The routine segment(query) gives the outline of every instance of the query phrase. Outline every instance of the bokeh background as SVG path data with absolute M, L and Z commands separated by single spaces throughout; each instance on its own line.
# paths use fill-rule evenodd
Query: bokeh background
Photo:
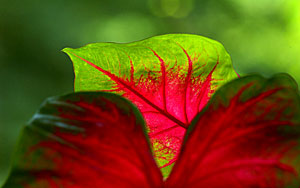
M 7 175 L 14 146 L 20 133 L 22 127 L 31 117 L 45 98 L 66 93 L 73 91 L 73 82 L 74 76 L 70 60 L 60 50 L 65 47 L 79 47 L 88 43 L 101 42 L 130 42 L 158 35 L 169 33 L 189 33 L 202 35 L 220 41 L 231 55 L 234 66 L 241 75 L 255 72 L 263 74 L 268 76 L 278 72 L 286 72 L 290 74 L 300 83 L 300 0 L 129 0 L 87 0 L 83 1 L 69 0 L 18 0 L 0 0 L 0 138 L 0 186 Z

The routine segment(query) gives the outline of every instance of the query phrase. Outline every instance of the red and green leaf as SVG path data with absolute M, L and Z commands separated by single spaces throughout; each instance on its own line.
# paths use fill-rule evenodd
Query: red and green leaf
M 11 174 L 3 188 L 77 188 L 100 187 L 126 187 L 130 188 L 135 187 L 160 187 L 162 183 L 162 177 L 159 169 L 154 161 L 150 147 L 150 143 L 145 132 L 146 127 L 141 115 L 136 108 L 128 101 L 114 94 L 100 93 L 77 93 L 64 96 L 52 98 L 46 101 L 30 122 L 24 129 L 15 155 L 14 164 Z
M 6 183 L 3 188 L 50 188 L 123 187 L 155 187 L 159 188 L 178 187 L 202 187 L 217 188 L 221 187 L 242 188 L 268 188 L 299 187 L 300 183 L 300 98 L 297 85 L 288 75 L 278 75 L 268 79 L 258 76 L 250 76 L 235 80 L 227 84 L 218 90 L 208 104 L 196 117 L 187 131 L 181 151 L 170 176 L 164 181 L 152 155 L 144 121 L 137 108 L 128 101 L 117 95 L 98 92 L 78 93 L 52 98 L 46 101 L 30 122 L 24 129 L 15 156 L 12 171 Z
M 213 188 L 226 187 L 239 188 L 262 187 L 270 188 L 293 187 L 300 187 L 300 147 L 299 143 L 300 139 L 300 99 L 297 85 L 288 75 L 278 75 L 268 79 L 258 76 L 250 76 L 238 79 L 224 86 L 217 91 L 209 103 L 205 108 L 193 121 L 187 132 L 181 152 L 169 178 L 166 180 L 167 187 L 206 187 Z
M 75 76 L 75 91 L 104 91 L 116 93 L 125 97 L 134 103 L 141 112 L 146 121 L 149 134 L 157 162 L 162 169 L 165 178 L 170 171 L 171 165 L 175 160 L 181 147 L 182 139 L 192 119 L 201 111 L 216 89 L 228 81 L 237 77 L 231 63 L 230 57 L 220 43 L 206 38 L 194 35 L 173 34 L 154 37 L 142 41 L 126 44 L 102 43 L 88 45 L 78 49 L 63 49 L 73 60 Z

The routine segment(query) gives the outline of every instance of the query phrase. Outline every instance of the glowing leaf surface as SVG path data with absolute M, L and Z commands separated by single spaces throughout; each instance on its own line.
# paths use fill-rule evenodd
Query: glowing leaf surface
M 216 92 L 214 96 L 204 109 L 198 114 L 187 131 L 181 151 L 170 176 L 164 181 L 159 169 L 154 161 L 145 129 L 145 124 L 140 113 L 130 102 L 114 94 L 92 92 L 86 93 L 78 93 L 49 99 L 43 105 L 23 131 L 16 154 L 11 174 L 3 188 L 51 188 L 55 187 L 64 188 L 109 187 L 113 188 L 120 187 L 136 188 L 143 187 L 169 188 L 178 187 L 191 187 L 218 188 L 222 187 L 241 188 L 281 188 L 286 187 L 295 188 L 300 186 L 300 149 L 299 145 L 300 135 L 300 98 L 296 83 L 288 75 L 278 75 L 268 80 L 259 76 L 250 76 L 235 80 L 225 85 Z
M 168 175 L 171 165 L 175 160 L 178 154 L 185 131 L 194 117 L 205 105 L 215 90 L 228 81 L 237 77 L 231 63 L 230 57 L 220 43 L 200 36 L 181 34 L 172 34 L 150 38 L 142 41 L 126 44 L 103 43 L 91 44 L 78 49 L 63 49 L 73 61 L 75 74 L 75 91 L 106 91 L 116 93 L 125 97 L 134 103 L 141 112 L 147 123 L 148 131 L 158 164 L 163 170 L 164 176 Z

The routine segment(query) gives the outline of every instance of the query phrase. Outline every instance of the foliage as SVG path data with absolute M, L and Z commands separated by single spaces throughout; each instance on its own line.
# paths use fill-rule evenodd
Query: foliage
M 163 172 L 164 176 L 168 175 L 171 169 L 171 165 L 175 162 L 186 129 L 195 115 L 201 111 L 215 90 L 228 81 L 237 77 L 232 65 L 230 57 L 220 43 L 207 38 L 195 35 L 173 34 L 154 37 L 142 41 L 126 44 L 104 43 L 90 44 L 78 49 L 72 49 L 68 48 L 63 50 L 71 57 L 74 65 L 75 79 L 75 91 L 104 91 L 117 93 L 128 99 L 137 105 L 146 120 L 156 159 Z
M 0 0 L 1 4 L 0 9 L 0 79 L 1 83 L 0 102 L 0 185 L 8 174 L 9 165 L 12 159 L 12 152 L 24 123 L 30 118 L 45 98 L 71 92 L 73 91 L 73 81 L 74 77 L 71 64 L 67 59 L 66 55 L 57 51 L 67 45 L 76 48 L 88 43 L 101 42 L 128 42 L 140 40 L 152 36 L 169 33 L 188 33 L 199 34 L 222 42 L 231 56 L 236 70 L 242 75 L 255 72 L 267 76 L 280 72 L 286 72 L 292 75 L 296 81 L 300 83 L 300 0 L 262 0 L 258 2 L 250 0 L 139 0 L 126 1 L 122 0 L 94 0 L 80 1 L 64 0 L 42 1 L 31 0 L 13 1 Z
M 132 103 L 117 95 L 99 92 L 81 92 L 48 99 L 25 128 L 19 144 L 12 173 L 3 188 L 31 187 L 29 188 L 65 187 L 79 188 L 92 187 L 208 187 L 215 188 L 223 186 L 228 187 L 284 187 L 289 186 L 296 187 L 300 185 L 299 170 L 300 106 L 300 99 L 297 85 L 288 75 L 277 75 L 269 79 L 258 76 L 248 76 L 233 81 L 225 85 L 218 90 L 205 108 L 194 119 L 188 129 L 180 155 L 169 178 L 165 182 L 153 159 L 144 121 L 142 115 Z
M 238 76 L 232 67 L 229 55 L 219 43 L 203 37 L 191 35 L 164 35 L 129 44 L 100 43 L 88 45 L 78 49 L 65 49 L 73 61 L 76 75 L 75 90 L 84 91 L 48 99 L 25 127 L 23 131 L 17 148 L 11 173 L 3 188 L 16 187 L 67 187 L 81 188 L 88 187 L 224 187 L 300 187 L 300 155 L 299 145 L 300 137 L 300 98 L 297 84 L 288 74 L 276 75 L 268 79 L 258 75 L 248 76 L 231 80 Z

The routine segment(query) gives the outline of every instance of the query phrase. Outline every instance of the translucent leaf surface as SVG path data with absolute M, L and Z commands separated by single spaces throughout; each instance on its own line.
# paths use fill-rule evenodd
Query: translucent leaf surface
M 76 79 L 75 80 L 75 91 L 106 91 L 120 94 L 136 104 L 146 120 L 148 131 L 155 154 L 156 159 L 166 177 L 170 171 L 170 165 L 175 161 L 181 146 L 183 136 L 191 121 L 195 116 L 205 105 L 215 90 L 228 81 L 237 77 L 232 65 L 231 60 L 224 48 L 220 43 L 207 38 L 195 35 L 177 34 L 172 34 L 150 38 L 142 41 L 126 44 L 104 43 L 90 44 L 81 48 L 75 49 L 67 48 L 63 50 L 69 55 L 73 62 Z
M 170 187 L 249 188 L 281 188 L 286 187 L 295 188 L 300 186 L 300 149 L 299 145 L 300 137 L 300 98 L 296 83 L 288 75 L 278 75 L 268 79 L 258 76 L 250 76 L 235 80 L 225 85 L 217 91 L 205 108 L 198 114 L 187 131 L 181 151 L 170 176 L 164 181 L 159 169 L 155 163 L 145 131 L 146 127 L 141 115 L 131 103 L 117 95 L 105 93 L 78 93 L 49 99 L 43 105 L 23 131 L 15 156 L 13 169 L 3 188 L 49 188 L 57 187 L 61 188 L 112 187 L 149 187 L 166 188 Z

